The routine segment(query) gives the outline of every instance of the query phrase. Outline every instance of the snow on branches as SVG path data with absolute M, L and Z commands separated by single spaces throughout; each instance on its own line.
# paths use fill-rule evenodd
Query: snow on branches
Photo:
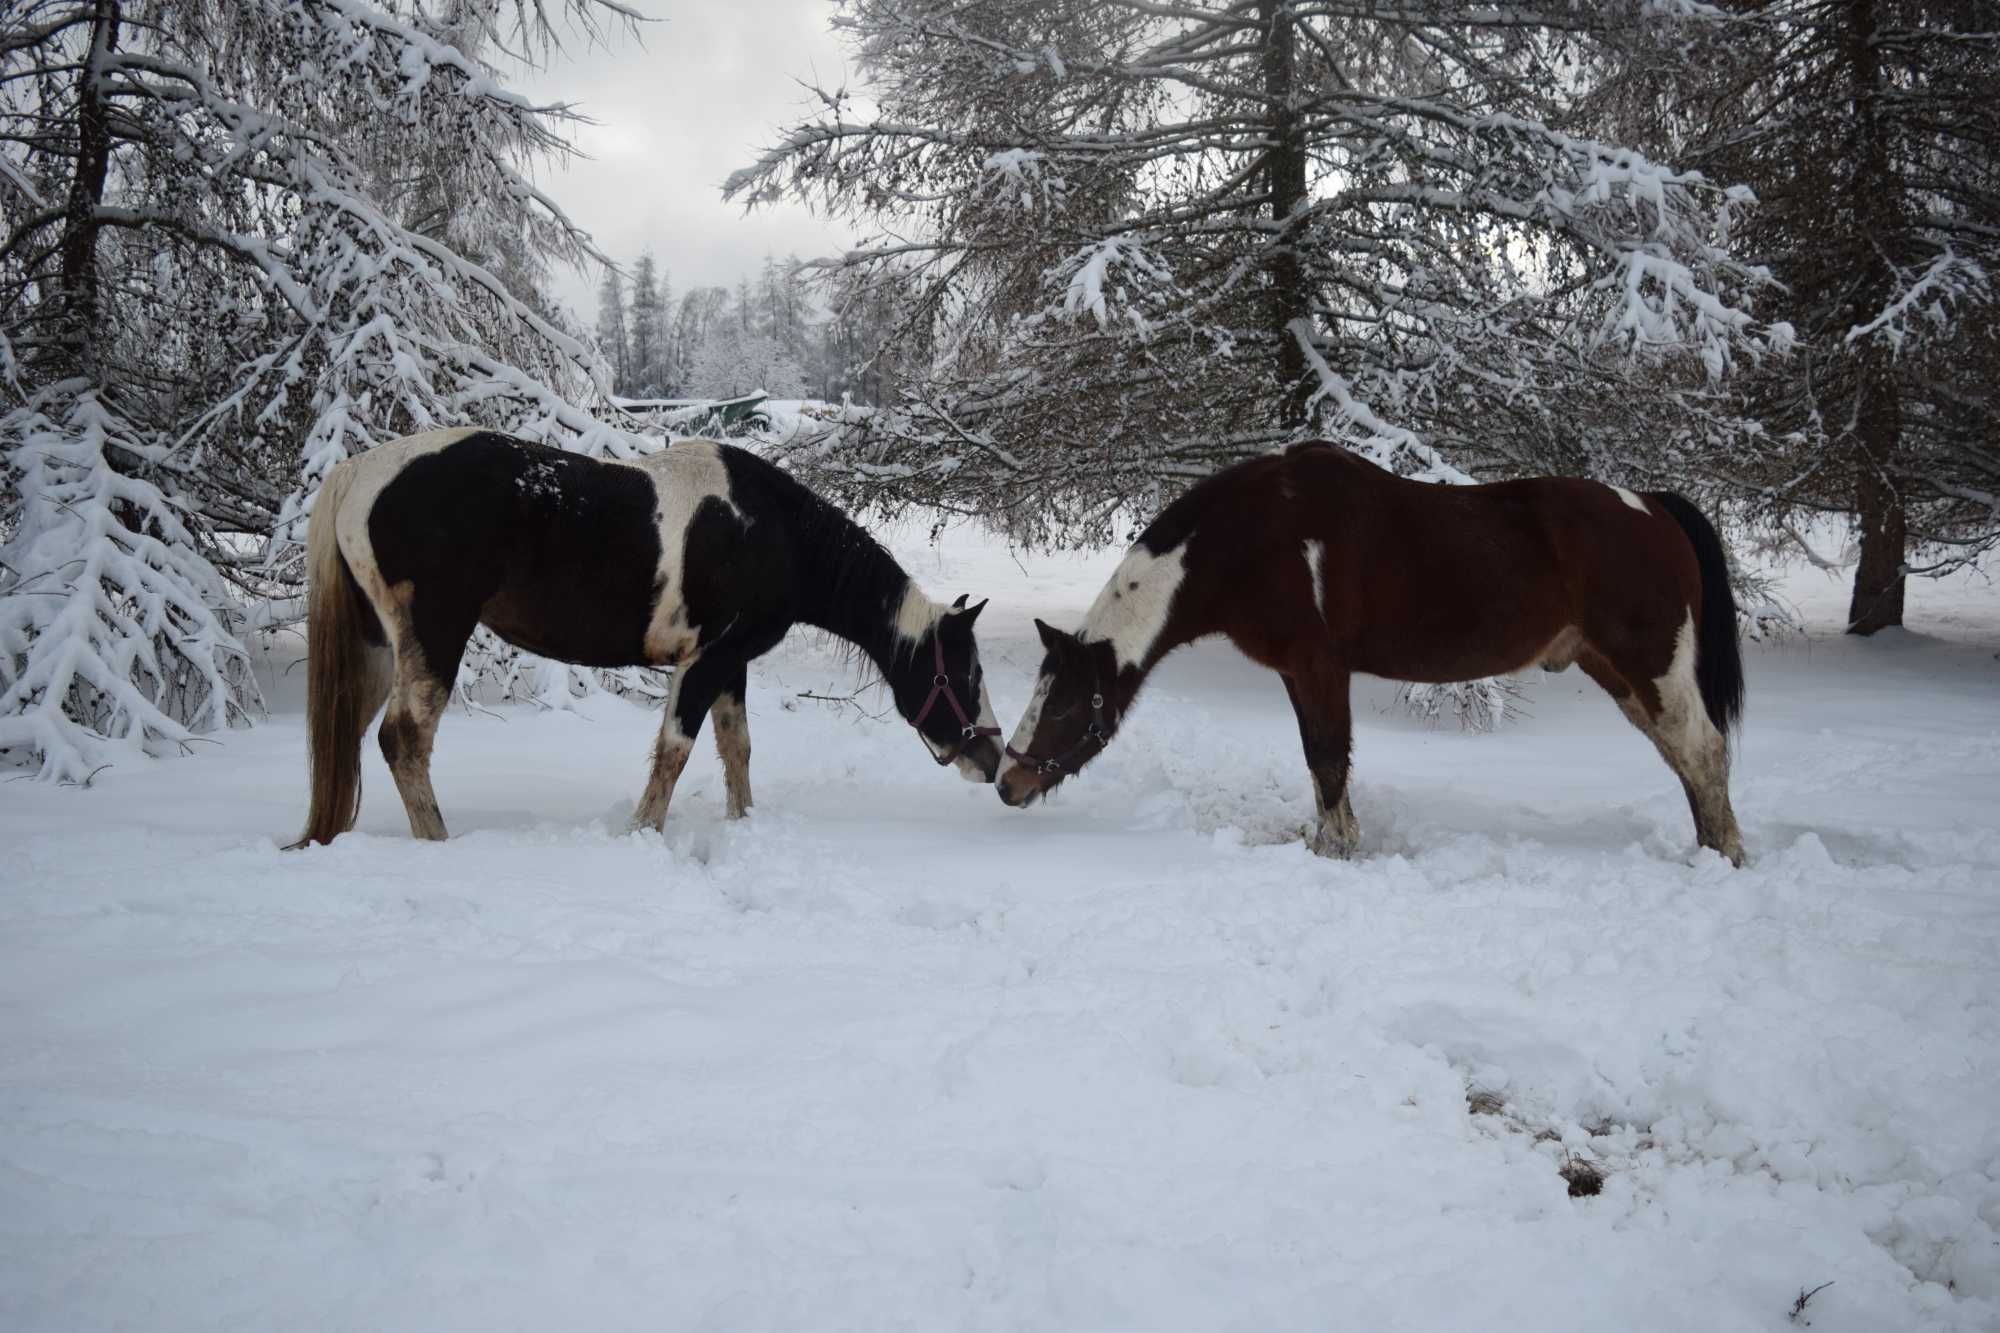
M 1227 463 L 1303 436 L 1335 437 L 1399 471 L 1447 481 L 1486 471 L 1568 469 L 1629 442 L 1602 436 L 1602 401 L 1655 395 L 1673 413 L 1710 420 L 1712 381 L 1741 359 L 1784 349 L 1790 332 L 1753 308 L 1769 279 L 1727 249 L 1750 194 L 1581 131 L 1578 110 L 1615 57 L 1615 24 L 1665 21 L 1653 6 L 1373 6 L 1100 0 L 855 0 L 844 23 L 871 78 L 872 116 L 836 90 L 725 188 L 751 204 L 791 195 L 880 230 L 836 261 L 839 271 L 888 274 L 907 294 L 902 346 L 929 351 L 903 402 L 850 419 L 798 457 L 819 482 L 860 500 L 938 503 L 995 514 L 1028 539 L 1099 540 L 1109 519 Z
M 228 624 L 228 594 L 181 514 L 153 484 L 117 470 L 106 456 L 114 448 L 137 454 L 145 448 L 135 432 L 86 388 L 72 394 L 60 384 L 47 396 L 59 404 L 54 415 L 32 402 L 0 416 L 0 439 L 18 498 L 10 539 L 0 551 L 0 749 L 36 754 L 42 778 L 81 784 L 122 754 L 155 753 L 236 721 L 261 701 L 243 649 Z
M 606 383 L 590 340 L 541 294 L 551 266 L 599 259 L 586 236 L 531 180 L 536 163 L 566 150 L 567 107 L 537 105 L 506 88 L 482 50 L 545 50 L 560 14 L 587 28 L 633 16 L 616 0 L 460 0 L 446 7 L 357 0 L 38 0 L 34 25 L 0 41 L 0 188 L 11 229 L 0 248 L 0 333 L 14 409 L 4 438 L 20 501 L 6 524 L 4 749 L 32 752 L 48 776 L 75 777 L 110 740 L 180 741 L 253 708 L 256 697 L 218 610 L 231 595 L 261 603 L 259 626 L 298 603 L 302 522 L 326 473 L 351 454 L 434 425 L 483 424 L 591 454 L 626 456 L 656 444 L 598 421 Z M 72 610 L 49 615 L 56 588 Z

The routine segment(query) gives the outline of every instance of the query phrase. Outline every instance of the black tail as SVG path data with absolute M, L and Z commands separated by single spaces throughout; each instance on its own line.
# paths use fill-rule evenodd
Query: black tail
M 1647 498 L 1660 504 L 1679 524 L 1693 547 L 1700 570 L 1702 605 L 1697 628 L 1696 677 L 1707 713 L 1718 730 L 1726 733 L 1740 720 L 1744 698 L 1744 682 L 1735 604 L 1725 550 L 1716 529 L 1692 502 L 1674 492 L 1648 492 Z

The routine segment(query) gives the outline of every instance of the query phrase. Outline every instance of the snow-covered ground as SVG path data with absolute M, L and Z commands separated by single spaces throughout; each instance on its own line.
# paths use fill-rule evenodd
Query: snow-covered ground
M 1366 688 L 1357 751 L 1364 859 L 1328 864 L 1302 848 L 1310 798 L 1280 686 L 1219 646 L 1189 651 L 1162 671 L 1113 749 L 1050 805 L 1019 813 L 931 762 L 900 722 L 796 697 L 854 687 L 835 655 L 800 637 L 752 669 L 754 817 L 725 823 L 717 762 L 705 743 L 682 783 L 666 837 L 625 832 L 656 715 L 603 699 L 576 713 L 448 717 L 435 768 L 452 842 L 414 844 L 373 745 L 361 829 L 328 849 L 280 853 L 304 814 L 299 673 L 272 666 L 272 721 L 185 760 L 118 767 L 86 791 L 0 786 L 0 1329 L 49 1329 L 1782 1329 L 1802 1288 L 1818 1333 L 2000 1326 L 2000 592 L 1976 578 L 1914 593 L 1911 632 L 1855 643 L 1831 634 L 1841 589 L 1797 577 L 1814 635 L 1754 649 L 1735 794 L 1754 864 L 1739 873 L 1694 846 L 1679 788 L 1648 746 L 1577 672 L 1527 682 L 1532 715 L 1489 737 L 1424 728 Z M 963 530 L 904 550 L 933 591 L 993 596 L 982 627 L 996 708 L 1010 727 L 1036 662 L 1030 616 L 1073 622 L 1114 557 L 1021 559 Z M 1558 1169 L 1573 1160 L 1602 1170 L 1602 1193 L 1572 1198 Z

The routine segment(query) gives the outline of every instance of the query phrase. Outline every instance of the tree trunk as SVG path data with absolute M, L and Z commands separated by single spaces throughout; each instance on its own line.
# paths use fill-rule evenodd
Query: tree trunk
M 1895 473 L 1901 440 L 1900 396 L 1894 353 L 1873 338 L 1850 346 L 1856 362 L 1852 439 L 1857 480 L 1855 503 L 1861 530 L 1861 550 L 1850 607 L 1848 633 L 1865 635 L 1903 623 L 1907 515 Z M 1853 219 L 1863 232 L 1872 273 L 1859 284 L 1850 312 L 1850 329 L 1871 323 L 1892 297 L 1895 279 L 1884 256 L 1892 251 L 1900 231 L 1900 196 L 1879 105 L 1883 85 L 1877 39 L 1876 0 L 1848 0 L 1846 38 L 1856 138 Z
M 1296 38 L 1289 0 L 1263 0 L 1258 11 L 1266 29 L 1262 64 L 1271 144 L 1265 153 L 1271 216 L 1281 227 L 1272 247 L 1271 278 L 1272 329 L 1276 339 L 1276 372 L 1284 390 L 1281 423 L 1290 428 L 1304 427 L 1313 387 L 1306 382 L 1306 359 L 1292 328 L 1297 320 L 1312 325 L 1311 290 L 1300 254 L 1297 214 L 1307 200 L 1307 151 L 1296 103 Z
M 1856 507 L 1861 529 L 1860 553 L 1849 612 L 1848 633 L 1867 636 L 1881 629 L 1903 624 L 1906 581 L 1904 570 L 1906 546 L 1906 516 L 1903 498 L 1890 479 L 1874 469 L 1863 470 L 1857 486 Z
M 97 247 L 101 227 L 96 216 L 106 188 L 111 147 L 107 102 L 103 87 L 105 64 L 119 37 L 121 0 L 96 0 L 92 19 L 90 55 L 77 77 L 78 128 L 76 165 L 65 203 L 62 237 L 59 244 L 61 303 L 58 355 L 64 373 L 83 374 L 95 382 L 101 318 Z

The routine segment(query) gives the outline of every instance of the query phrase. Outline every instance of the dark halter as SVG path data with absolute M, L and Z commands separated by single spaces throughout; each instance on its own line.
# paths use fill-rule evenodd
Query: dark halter
M 933 633 L 936 671 L 931 691 L 911 723 L 919 729 L 939 699 L 943 698 L 961 725 L 961 742 L 957 750 L 941 755 L 932 753 L 936 763 L 942 766 L 962 756 L 967 745 L 981 736 L 1000 736 L 1000 728 L 977 725 L 957 698 L 946 673 L 941 634 Z
M 1004 747 L 1006 755 L 1041 776 L 1077 771 L 1077 756 L 1087 745 L 1102 749 L 1108 742 L 1111 733 L 1104 716 L 1105 702 L 1101 687 L 1095 684 L 1090 702 L 1092 716 L 1083 736 L 1060 755 L 1044 759 L 1014 749 L 1011 744 Z

